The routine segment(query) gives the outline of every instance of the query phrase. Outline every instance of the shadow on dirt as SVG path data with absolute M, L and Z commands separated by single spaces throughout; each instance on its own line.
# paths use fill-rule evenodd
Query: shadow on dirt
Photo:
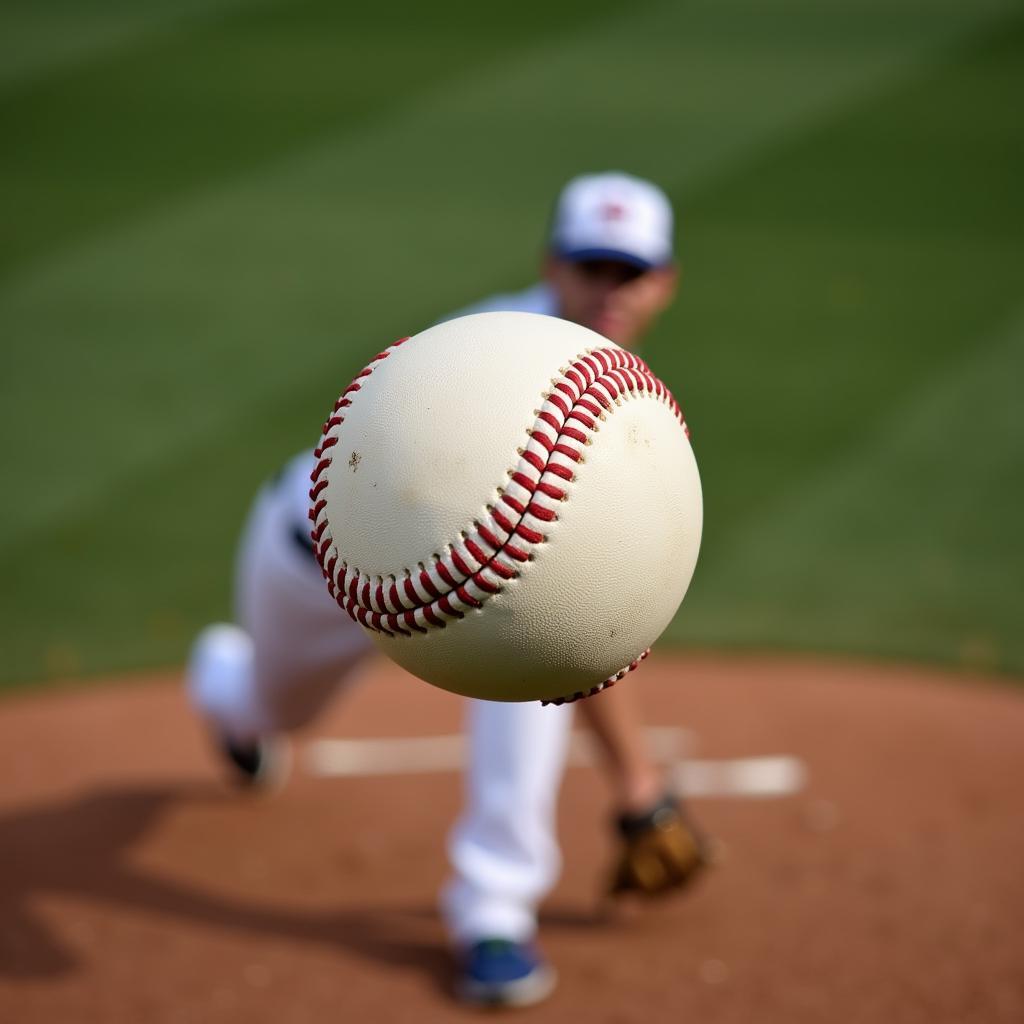
M 173 808 L 185 802 L 220 802 L 224 795 L 210 786 L 169 786 L 146 788 L 113 788 L 0 817 L 0 977 L 31 979 L 55 977 L 80 968 L 79 958 L 37 912 L 34 905 L 40 897 L 61 896 L 182 919 L 210 926 L 338 947 L 380 965 L 418 968 L 444 987 L 450 983 L 451 967 L 448 952 L 438 941 L 422 935 L 435 914 L 425 906 L 403 910 L 347 907 L 318 913 L 261 907 L 249 901 L 227 898 L 146 872 L 130 863 L 128 852 Z

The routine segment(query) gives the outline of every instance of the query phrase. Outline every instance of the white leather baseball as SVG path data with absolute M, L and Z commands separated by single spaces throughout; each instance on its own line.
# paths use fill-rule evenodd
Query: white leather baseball
M 566 701 L 596 692 L 636 665 L 673 617 L 691 580 L 701 537 L 702 505 L 699 476 L 681 413 L 670 393 L 639 358 L 580 325 L 529 313 L 483 313 L 441 323 L 380 353 L 343 393 L 326 424 L 312 479 L 310 519 L 316 552 L 332 595 L 393 660 L 429 683 L 460 694 L 499 701 Z

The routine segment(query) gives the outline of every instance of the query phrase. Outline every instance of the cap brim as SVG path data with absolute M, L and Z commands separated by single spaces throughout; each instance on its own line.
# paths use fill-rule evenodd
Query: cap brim
M 604 260 L 622 263 L 643 270 L 650 270 L 659 265 L 651 261 L 625 251 L 608 248 L 587 248 L 566 250 L 557 248 L 556 254 L 561 258 L 570 262 L 579 262 Z

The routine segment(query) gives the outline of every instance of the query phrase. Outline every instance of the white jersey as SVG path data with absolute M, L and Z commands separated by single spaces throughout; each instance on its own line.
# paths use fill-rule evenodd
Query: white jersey
M 559 316 L 557 298 L 548 283 L 541 282 L 519 292 L 497 294 L 466 307 L 439 322 L 461 316 L 486 312 L 525 312 L 551 316 Z
M 312 548 L 308 538 L 310 526 L 308 518 L 309 502 L 310 476 L 314 463 L 312 451 L 308 450 L 292 458 L 278 475 L 274 483 L 287 497 L 292 513 L 293 532 L 300 548 L 304 539 L 312 554 Z M 541 282 L 521 291 L 496 294 L 443 318 L 440 322 L 475 313 L 504 311 L 527 312 L 552 316 L 558 316 L 557 298 L 548 284 Z
M 295 543 L 295 551 L 300 552 L 304 547 L 312 561 L 313 558 L 312 541 L 310 537 L 311 524 L 308 516 L 310 505 L 311 474 L 315 464 L 312 449 L 308 449 L 291 458 L 270 482 L 269 487 L 281 495 L 288 508 L 287 526 Z

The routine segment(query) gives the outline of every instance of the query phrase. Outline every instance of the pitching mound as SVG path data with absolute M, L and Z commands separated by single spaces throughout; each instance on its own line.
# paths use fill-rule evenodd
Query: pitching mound
M 640 686 L 658 742 L 672 741 L 692 759 L 678 774 L 701 820 L 717 838 L 717 864 L 695 891 L 664 904 L 605 908 L 597 897 L 611 852 L 606 789 L 592 767 L 570 768 L 562 794 L 560 819 L 566 871 L 543 916 L 542 943 L 562 976 L 552 1001 L 522 1015 L 536 1021 L 588 1020 L 625 1022 L 1016 1021 L 1024 1019 L 1024 880 L 1024 823 L 1018 790 L 1024 771 L 1024 698 L 1010 687 L 912 670 L 772 659 L 660 656 L 623 685 Z M 0 1019 L 20 1022 L 242 1022 L 471 1020 L 479 1017 L 450 1001 L 451 966 L 433 905 L 445 872 L 444 835 L 459 806 L 459 701 L 376 662 L 349 696 L 297 743 L 295 772 L 283 792 L 261 799 L 228 791 L 175 678 L 124 681 L 108 686 L 0 702 Z M 386 742 L 316 745 L 324 737 Z

